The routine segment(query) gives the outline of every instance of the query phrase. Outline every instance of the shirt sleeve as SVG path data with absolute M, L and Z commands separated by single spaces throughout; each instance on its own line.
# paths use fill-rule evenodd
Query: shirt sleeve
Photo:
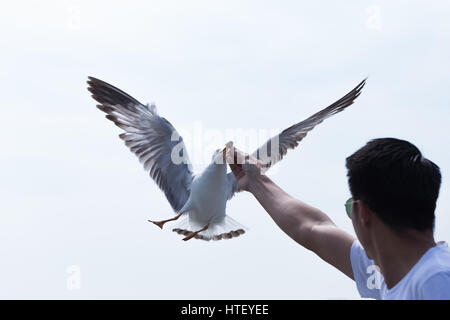
M 421 295 L 422 293 L 422 299 L 427 300 L 450 300 L 450 272 L 441 272 L 437 273 L 426 280 L 422 286 Z
M 381 293 L 380 293 L 382 277 L 378 267 L 375 265 L 374 261 L 368 258 L 366 254 L 364 249 L 357 239 L 355 240 L 351 247 L 350 254 L 351 265 L 352 267 L 354 279 L 359 293 L 361 297 L 366 298 L 381 299 Z

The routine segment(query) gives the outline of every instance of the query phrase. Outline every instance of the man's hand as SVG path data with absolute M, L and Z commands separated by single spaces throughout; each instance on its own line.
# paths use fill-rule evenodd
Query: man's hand
M 228 149 L 226 159 L 231 169 L 237 180 L 238 188 L 244 190 L 249 191 L 249 185 L 254 179 L 258 179 L 263 173 L 262 173 L 261 169 L 263 165 L 261 161 L 239 150 L 234 147 Z
M 353 278 L 353 273 L 350 261 L 350 249 L 354 240 L 352 236 L 337 227 L 325 213 L 298 200 L 293 198 L 285 192 L 272 181 L 266 175 L 262 173 L 263 163 L 257 159 L 233 147 L 227 151 L 227 161 L 238 182 L 238 188 L 251 192 L 269 214 L 277 225 L 289 236 L 295 241 L 306 248 L 314 252 L 324 260 L 337 268 L 351 278 Z

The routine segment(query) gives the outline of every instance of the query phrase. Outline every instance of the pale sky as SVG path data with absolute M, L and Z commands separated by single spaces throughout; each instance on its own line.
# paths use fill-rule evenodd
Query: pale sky
M 307 117 L 341 97 L 368 75 L 368 82 L 355 104 L 316 127 L 276 168 L 271 178 L 291 195 L 324 211 L 340 227 L 354 234 L 343 205 L 349 194 L 346 177 L 345 158 L 372 138 L 395 137 L 409 140 L 420 148 L 425 156 L 441 166 L 443 180 L 437 211 L 436 240 L 450 240 L 450 201 L 448 175 L 450 164 L 449 108 L 450 4 L 445 1 L 353 1 L 204 1 L 32 1 L 3 4 L 0 16 L 0 85 L 2 89 L 2 103 L 0 193 L 0 298 L 85 299 L 99 298 L 180 299 L 359 299 L 354 282 L 287 237 L 250 194 L 240 193 L 228 203 L 227 213 L 250 229 L 242 238 L 218 242 L 184 241 L 167 227 L 163 232 L 146 220 L 171 218 L 173 213 L 166 199 L 133 155 L 117 136 L 122 131 L 105 119 L 86 89 L 87 75 L 95 76 L 121 88 L 142 102 L 155 102 L 159 112 L 181 131 L 192 132 L 195 124 L 225 137 L 215 145 L 201 142 L 199 149 L 207 154 L 224 145 L 227 130 L 262 130 L 283 129 Z M 237 137 L 236 145 L 247 151 L 243 141 Z M 201 170 L 206 163 L 194 163 L 194 169 Z

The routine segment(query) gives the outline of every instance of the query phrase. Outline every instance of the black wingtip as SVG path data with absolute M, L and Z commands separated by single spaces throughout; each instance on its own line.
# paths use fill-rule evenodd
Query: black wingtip
M 87 85 L 88 83 L 88 91 L 92 94 L 92 98 L 98 102 L 104 105 L 121 105 L 126 108 L 138 105 L 143 106 L 141 103 L 131 96 L 118 88 L 106 82 L 92 76 L 88 76 Z
M 98 82 L 102 81 L 94 77 L 90 76 L 88 76 L 88 80 L 85 82 L 90 86 L 91 86 L 96 82 Z
M 105 82 L 97 78 L 92 76 L 88 76 L 88 83 L 89 81 L 96 82 Z
M 361 90 L 365 85 L 367 81 L 368 77 L 367 75 L 358 85 L 356 88 L 357 91 L 361 91 Z

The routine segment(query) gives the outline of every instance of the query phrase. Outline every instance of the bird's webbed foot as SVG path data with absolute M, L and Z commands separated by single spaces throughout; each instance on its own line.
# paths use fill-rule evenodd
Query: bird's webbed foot
M 207 224 L 202 228 L 201 229 L 194 232 L 193 232 L 184 238 L 182 239 L 185 241 L 189 240 L 193 238 L 198 234 L 203 231 L 207 230 L 209 227 L 209 223 Z
M 178 219 L 183 213 L 181 213 L 179 214 L 173 218 L 165 220 L 159 221 L 155 221 L 149 220 L 147 221 L 151 222 L 156 225 L 162 229 L 164 224 L 170 221 L 174 221 Z

